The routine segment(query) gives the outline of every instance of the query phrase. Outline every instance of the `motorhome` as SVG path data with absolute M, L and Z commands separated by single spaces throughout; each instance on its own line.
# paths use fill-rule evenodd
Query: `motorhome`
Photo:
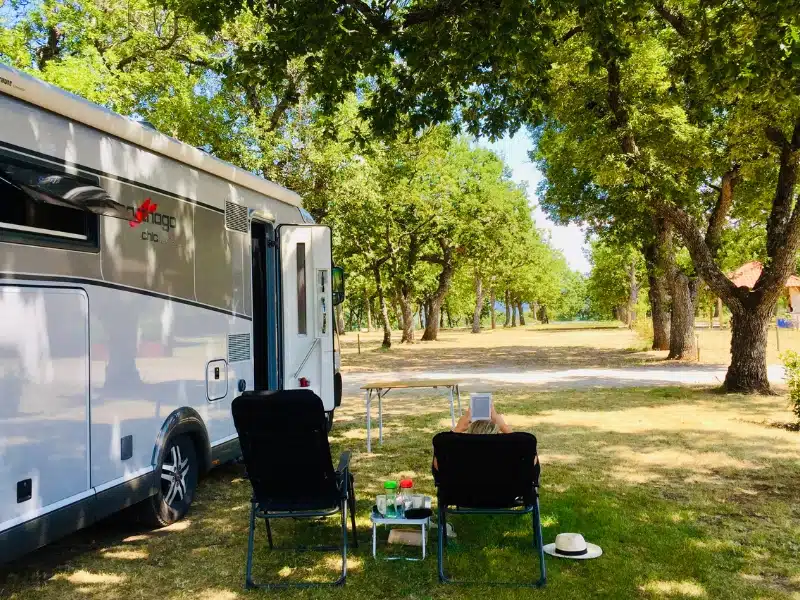
M 330 229 L 314 224 L 295 193 L 137 122 L 109 111 L 0 64 L 0 512 L 0 562 L 5 562 L 133 504 L 150 522 L 165 525 L 183 517 L 192 501 L 198 477 L 214 466 L 238 457 L 240 451 L 229 407 L 233 398 L 244 390 L 310 388 L 322 398 L 330 421 L 342 397 L 333 305 L 343 298 L 343 273 L 332 265 Z

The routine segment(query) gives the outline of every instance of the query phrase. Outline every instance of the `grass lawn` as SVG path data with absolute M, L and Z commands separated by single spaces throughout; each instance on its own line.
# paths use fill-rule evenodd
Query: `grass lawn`
M 581 563 L 548 558 L 548 586 L 541 591 L 491 588 L 492 598 L 789 598 L 800 599 L 800 434 L 783 426 L 792 419 L 784 397 L 721 396 L 706 390 L 663 388 L 572 392 L 496 394 L 496 402 L 515 429 L 532 431 L 539 437 L 543 471 L 541 497 L 545 541 L 552 541 L 558 531 L 578 531 L 605 549 L 602 558 Z M 245 593 L 242 589 L 250 489 L 239 465 L 220 468 L 201 482 L 195 504 L 186 520 L 162 531 L 144 531 L 118 517 L 72 536 L 0 571 L 0 597 L 18 600 L 108 599 L 221 600 L 271 596 L 262 592 Z M 423 563 L 372 561 L 367 542 L 368 512 L 384 478 L 410 475 L 424 492 L 434 494 L 430 470 L 430 438 L 450 423 L 443 398 L 388 398 L 384 443 L 372 456 L 364 453 L 365 429 L 361 402 L 350 400 L 339 415 L 331 437 L 336 450 L 352 448 L 362 546 L 350 553 L 348 582 L 344 588 L 280 593 L 281 598 L 472 598 L 484 596 L 489 588 L 450 587 L 437 583 L 435 554 Z M 533 554 L 528 545 L 529 519 L 452 517 L 458 536 L 450 550 L 452 575 L 534 579 Z M 263 578 L 323 577 L 334 574 L 334 555 L 268 552 L 263 528 L 258 531 L 257 575 Z M 322 524 L 279 523 L 275 537 L 286 542 L 293 531 L 303 541 L 336 539 L 336 520 Z

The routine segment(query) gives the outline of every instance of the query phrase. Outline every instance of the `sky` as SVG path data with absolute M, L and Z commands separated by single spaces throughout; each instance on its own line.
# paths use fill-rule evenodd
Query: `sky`
M 529 201 L 533 209 L 533 214 L 537 227 L 549 233 L 552 245 L 563 252 L 571 268 L 582 273 L 590 272 L 590 266 L 585 254 L 586 245 L 584 233 L 577 225 L 559 226 L 550 221 L 538 206 L 536 191 L 538 183 L 542 180 L 542 175 L 530 159 L 528 154 L 533 147 L 531 140 L 525 131 L 521 131 L 512 137 L 507 136 L 496 142 L 492 143 L 487 140 L 481 140 L 480 145 L 493 150 L 501 156 L 512 171 L 512 179 L 518 183 L 526 183 Z

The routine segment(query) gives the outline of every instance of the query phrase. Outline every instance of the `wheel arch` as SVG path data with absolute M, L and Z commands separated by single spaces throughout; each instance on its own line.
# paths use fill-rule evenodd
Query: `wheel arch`
M 190 407 L 182 407 L 173 411 L 163 423 L 156 440 L 153 453 L 152 463 L 155 468 L 161 463 L 169 440 L 177 436 L 186 435 L 192 440 L 199 462 L 199 473 L 205 473 L 210 470 L 212 463 L 210 442 L 207 430 L 202 418 L 196 410 Z

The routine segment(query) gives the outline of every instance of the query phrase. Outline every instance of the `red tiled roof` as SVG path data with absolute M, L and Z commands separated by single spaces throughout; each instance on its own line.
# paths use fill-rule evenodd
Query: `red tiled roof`
M 739 287 L 744 286 L 752 289 L 760 276 L 762 271 L 762 264 L 758 261 L 753 261 L 744 264 L 736 270 L 728 274 L 728 278 Z M 784 287 L 800 287 L 800 278 L 796 275 L 790 275 Z

